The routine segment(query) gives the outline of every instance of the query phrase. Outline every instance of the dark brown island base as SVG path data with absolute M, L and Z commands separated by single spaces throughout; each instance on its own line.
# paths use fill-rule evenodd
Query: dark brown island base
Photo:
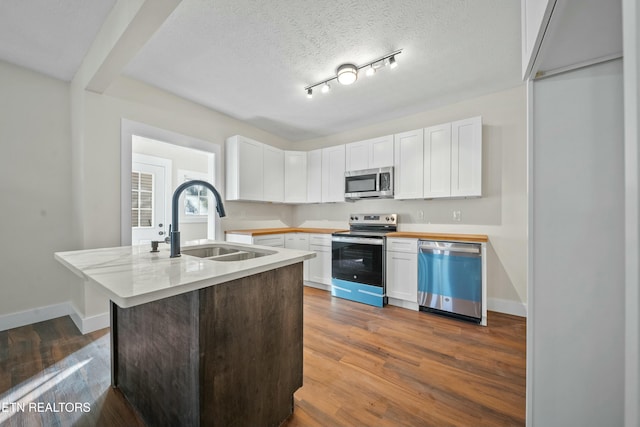
M 123 309 L 111 301 L 112 384 L 120 390 L 149 426 L 278 426 L 293 412 L 293 393 L 303 385 L 303 312 L 302 261 L 265 272 Z

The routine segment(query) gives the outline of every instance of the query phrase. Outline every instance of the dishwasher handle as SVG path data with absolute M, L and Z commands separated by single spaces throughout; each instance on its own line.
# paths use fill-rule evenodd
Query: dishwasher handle
M 438 244 L 438 242 L 426 241 L 419 241 L 419 251 L 440 251 L 462 253 L 476 254 L 480 254 L 481 251 L 480 246 L 473 244 L 456 244 L 454 243 Z

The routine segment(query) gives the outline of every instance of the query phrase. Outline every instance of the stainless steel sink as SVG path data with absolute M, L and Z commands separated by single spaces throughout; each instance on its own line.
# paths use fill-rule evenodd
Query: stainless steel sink
M 242 252 L 238 252 L 222 256 L 211 258 L 212 260 L 217 261 L 238 261 L 251 259 L 268 255 L 271 253 L 254 252 L 250 251 Z
M 183 249 L 180 253 L 201 258 L 209 258 L 239 252 L 239 249 L 219 246 L 210 246 L 208 247 L 202 247 L 190 249 Z
M 227 262 L 236 261 L 242 261 L 275 254 L 277 251 L 261 250 L 254 250 L 242 246 L 238 246 L 218 243 L 191 248 L 186 248 L 181 251 L 182 254 L 215 261 Z

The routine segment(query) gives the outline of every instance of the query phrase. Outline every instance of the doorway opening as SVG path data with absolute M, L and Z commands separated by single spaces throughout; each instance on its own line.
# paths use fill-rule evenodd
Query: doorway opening
M 163 241 L 168 235 L 171 222 L 170 214 L 173 191 L 183 182 L 195 179 L 206 180 L 221 189 L 222 175 L 220 164 L 221 145 L 211 143 L 139 123 L 123 119 L 121 141 L 121 245 L 146 244 L 154 240 Z M 221 239 L 219 219 L 215 214 L 215 202 L 210 192 L 196 186 L 190 188 L 181 196 L 179 208 L 179 218 L 182 242 L 201 239 Z

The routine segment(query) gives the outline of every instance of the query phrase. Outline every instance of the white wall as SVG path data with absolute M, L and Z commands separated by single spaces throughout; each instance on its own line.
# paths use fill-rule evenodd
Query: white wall
M 488 259 L 488 287 L 489 309 L 507 309 L 525 316 L 527 297 L 527 204 L 526 149 L 526 95 L 525 86 L 515 88 L 468 100 L 441 108 L 328 137 L 296 144 L 295 149 L 310 149 L 346 143 L 438 124 L 479 115 L 483 118 L 483 197 L 474 199 L 399 201 L 390 200 L 360 201 L 349 203 L 302 205 L 295 209 L 295 225 L 320 226 L 346 226 L 349 213 L 376 212 L 399 213 L 400 230 L 488 234 L 490 241 Z M 454 210 L 461 210 L 461 223 L 455 223 L 451 217 Z M 424 217 L 420 220 L 419 211 L 423 211 Z
M 625 299 L 625 353 L 625 426 L 632 427 L 640 426 L 640 148 L 640 30 L 640 4 L 635 0 L 622 0 L 623 12 L 624 80 L 625 162 L 625 273 L 626 290 Z
M 70 285 L 67 270 L 54 260 L 53 252 L 74 249 L 72 214 L 71 147 L 69 85 L 58 80 L 0 61 L 0 145 L 2 152 L 0 159 L 0 196 L 3 200 L 1 222 L 2 249 L 0 253 L 0 331 L 16 325 L 9 324 L 6 315 L 29 309 L 63 303 L 70 299 Z
M 625 328 L 624 241 L 624 178 L 622 60 L 616 60 L 533 82 L 533 117 L 531 223 L 532 280 L 530 286 L 528 357 L 528 426 L 622 426 L 624 419 L 624 332 Z
M 121 119 L 126 119 L 222 145 L 227 137 L 236 134 L 241 134 L 281 148 L 288 148 L 288 142 L 237 120 L 128 78 L 119 78 L 104 95 L 86 91 L 75 94 L 85 106 L 81 112 L 84 117 L 74 124 L 74 131 L 78 131 L 82 137 L 77 140 L 78 161 L 81 165 L 75 167 L 82 172 L 75 180 L 80 183 L 80 211 L 82 217 L 79 221 L 81 241 L 76 250 L 120 245 L 120 160 Z M 274 224 L 284 224 L 283 219 L 291 219 L 292 206 L 274 205 L 266 209 L 262 204 L 230 202 L 225 204 L 228 216 L 221 221 L 222 229 L 267 226 Z M 79 307 L 87 318 L 107 311 L 107 299 L 96 302 L 97 297 L 84 295 L 84 307 Z
M 132 153 L 147 155 L 167 159 L 171 161 L 171 188 L 173 192 L 182 182 L 178 175 L 180 170 L 195 172 L 200 174 L 207 175 L 209 166 L 209 158 L 211 154 L 197 150 L 183 147 L 139 136 L 136 136 L 132 142 Z M 186 241 L 207 238 L 207 221 L 197 222 L 183 222 L 184 215 L 181 212 L 180 219 L 180 224 L 181 240 Z M 167 194 L 167 204 L 165 212 L 170 216 L 171 208 L 171 194 Z M 167 217 L 166 221 L 170 224 L 171 218 Z

